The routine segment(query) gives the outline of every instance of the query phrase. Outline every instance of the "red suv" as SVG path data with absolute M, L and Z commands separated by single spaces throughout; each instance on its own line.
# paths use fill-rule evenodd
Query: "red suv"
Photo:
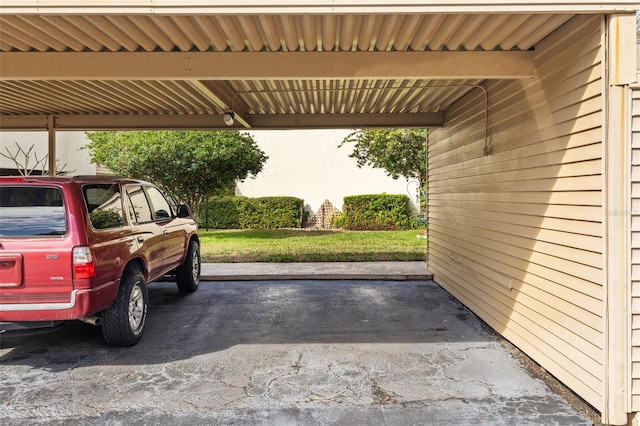
M 199 240 L 196 225 L 186 205 L 173 206 L 158 188 L 147 182 L 118 178 L 94 177 L 0 177 L 0 332 L 55 326 L 66 320 L 80 320 L 100 326 L 105 340 L 109 345 L 130 346 L 140 341 L 146 321 L 148 302 L 147 284 L 168 274 L 174 274 L 181 292 L 194 292 L 198 288 L 200 276 Z

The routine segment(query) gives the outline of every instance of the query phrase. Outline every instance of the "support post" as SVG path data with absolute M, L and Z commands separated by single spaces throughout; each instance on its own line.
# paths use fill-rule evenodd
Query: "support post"
M 631 14 L 615 14 L 608 17 L 604 29 L 605 64 L 606 68 L 604 86 L 605 102 L 604 153 L 604 186 L 605 274 L 604 302 L 605 306 L 604 322 L 605 332 L 604 365 L 604 402 L 602 412 L 602 423 L 614 425 L 627 425 L 631 389 L 630 380 L 630 326 L 631 322 L 630 245 L 630 171 L 631 141 L 629 85 L 635 78 L 635 47 L 629 43 L 635 38 L 635 16 Z
M 48 115 L 47 118 L 48 142 L 48 176 L 56 176 L 56 160 L 57 156 L 56 149 L 56 140 L 55 123 L 55 119 L 53 115 Z

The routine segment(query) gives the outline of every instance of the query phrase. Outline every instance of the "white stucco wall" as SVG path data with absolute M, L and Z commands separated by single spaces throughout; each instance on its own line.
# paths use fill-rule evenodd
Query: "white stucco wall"
M 73 175 L 91 175 L 96 173 L 96 166 L 89 163 L 89 159 L 87 151 L 80 149 L 88 143 L 83 132 L 56 132 L 56 156 L 60 161 L 60 165 L 67 164 L 66 170 L 71 170 Z M 3 154 L 7 154 L 7 147 L 11 153 L 16 153 L 16 141 L 25 152 L 33 145 L 32 158 L 28 166 L 32 169 L 36 162 L 35 158 L 37 153 L 38 159 L 42 158 L 48 153 L 48 132 L 40 131 L 42 132 L 0 132 L 0 149 Z M 16 168 L 14 162 L 1 156 L 0 159 L 0 167 L 5 168 L 12 169 Z M 24 157 L 20 157 L 20 161 L 24 161 Z M 45 164 L 45 171 L 47 167 Z
M 236 194 L 250 197 L 269 196 L 293 196 L 303 199 L 307 209 L 315 213 L 325 200 L 329 200 L 335 207 L 341 210 L 344 196 L 351 195 L 382 193 L 409 195 L 415 206 L 417 202 L 416 193 L 417 185 L 402 178 L 395 180 L 390 177 L 381 169 L 375 169 L 370 167 L 358 168 L 355 159 L 348 157 L 354 146 L 350 144 L 337 148 L 342 141 L 352 130 L 279 130 L 277 131 L 249 131 L 260 147 L 269 157 L 262 172 L 254 179 L 249 179 L 238 184 Z

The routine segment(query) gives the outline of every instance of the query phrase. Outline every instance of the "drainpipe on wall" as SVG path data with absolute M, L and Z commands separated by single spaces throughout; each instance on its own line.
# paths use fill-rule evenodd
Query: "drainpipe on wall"
M 629 84 L 633 83 L 636 77 L 635 42 L 635 14 L 614 14 L 605 18 L 603 30 L 605 54 L 604 109 L 604 204 L 604 229 L 605 233 L 604 256 L 605 264 L 604 311 L 604 382 L 602 423 L 614 425 L 628 425 L 631 397 L 630 361 L 631 345 L 630 333 L 631 315 L 630 305 L 631 297 L 629 240 L 630 232 L 630 165 L 631 143 Z

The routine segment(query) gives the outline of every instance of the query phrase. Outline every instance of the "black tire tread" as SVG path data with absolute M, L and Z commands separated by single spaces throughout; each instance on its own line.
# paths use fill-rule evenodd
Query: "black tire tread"
M 103 336 L 107 344 L 111 346 L 131 346 L 136 344 L 141 338 L 145 326 L 148 307 L 148 290 L 143 273 L 138 269 L 130 269 L 123 274 L 118 294 L 112 305 L 103 312 L 101 327 Z M 142 322 L 138 330 L 132 330 L 128 320 L 128 314 L 129 296 L 133 288 L 139 282 L 143 292 L 144 310 Z
M 200 265 L 200 260 L 199 245 L 197 241 L 190 240 L 186 256 L 182 265 L 176 269 L 176 280 L 179 291 L 185 293 L 191 293 L 197 291 L 199 284 L 199 275 L 197 280 L 194 281 L 192 274 L 192 270 L 193 256 L 198 256 L 198 265 Z

